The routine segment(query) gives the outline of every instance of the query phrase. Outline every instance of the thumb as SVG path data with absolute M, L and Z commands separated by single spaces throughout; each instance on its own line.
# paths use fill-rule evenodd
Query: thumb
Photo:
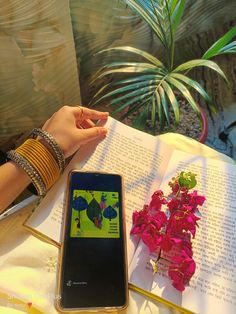
M 86 129 L 81 129 L 79 130 L 80 134 L 80 144 L 85 144 L 93 140 L 98 138 L 102 138 L 106 136 L 107 134 L 107 129 L 103 127 L 94 127 Z

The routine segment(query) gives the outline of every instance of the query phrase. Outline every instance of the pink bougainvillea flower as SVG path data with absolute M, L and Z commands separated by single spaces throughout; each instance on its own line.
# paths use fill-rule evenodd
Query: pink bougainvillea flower
M 174 178 L 172 178 L 173 182 L 171 182 L 170 180 L 169 185 L 171 188 L 173 193 L 175 194 L 179 192 L 180 188 L 180 186 L 178 182 L 174 180 L 176 179 Z
M 185 287 L 185 286 L 189 281 L 193 275 L 195 271 L 196 267 L 196 265 L 193 259 L 187 255 L 185 251 L 181 251 L 181 255 L 175 256 L 172 257 L 172 263 L 169 267 L 168 274 L 172 281 L 172 285 L 178 290 L 180 291 L 184 291 Z
M 149 210 L 149 205 L 145 204 L 143 205 L 143 209 L 141 209 L 145 212 L 148 212 Z
M 150 251 L 151 252 L 155 251 L 160 244 L 162 240 L 162 230 L 165 226 L 167 221 L 167 217 L 166 216 L 163 212 L 159 211 L 160 212 L 156 212 L 156 214 L 151 216 L 149 214 L 146 225 L 145 226 L 140 235 L 143 241 L 148 247 Z
M 154 213 L 153 215 L 149 214 L 149 212 L 144 209 L 142 210 L 133 212 L 133 226 L 131 230 L 131 234 L 135 234 L 140 236 L 140 238 L 145 231 L 145 237 L 147 243 L 147 233 L 150 231 L 153 235 L 155 230 L 158 234 L 163 227 L 165 227 L 167 220 L 167 218 L 164 212 L 160 211 Z
M 148 222 L 149 216 L 148 211 L 144 209 L 145 210 L 138 211 L 134 211 L 132 217 L 133 222 L 133 226 L 131 230 L 131 234 L 136 234 L 140 235 L 142 233 L 145 228 L 145 227 Z
M 156 211 L 154 215 L 152 215 L 152 220 L 151 218 L 152 222 L 154 220 L 157 227 L 157 229 L 162 229 L 160 228 L 164 227 L 167 222 L 167 217 L 165 213 L 161 211 L 158 211 L 157 213 Z
M 176 198 L 172 198 L 167 204 L 167 206 L 170 212 L 172 212 L 176 210 L 179 210 L 181 205 L 181 203 L 180 199 Z
M 149 248 L 150 252 L 154 252 L 158 247 L 160 245 L 162 238 L 161 234 L 154 223 L 149 223 L 146 227 L 141 236 L 141 237 L 143 241 L 147 246 Z
M 180 291 L 184 291 L 186 285 L 194 274 L 196 267 L 193 257 L 192 240 L 195 236 L 199 218 L 195 212 L 199 212 L 198 206 L 202 206 L 205 200 L 205 196 L 199 195 L 195 189 L 192 193 L 188 192 L 195 187 L 197 183 L 195 178 L 196 174 L 181 172 L 168 183 L 172 191 L 169 195 L 165 197 L 162 191 L 158 190 L 153 194 L 149 205 L 145 204 L 142 210 L 133 212 L 133 227 L 130 233 L 137 235 L 145 244 L 149 248 L 150 252 L 159 251 L 157 261 L 153 263 L 157 265 L 160 258 L 167 259 L 170 263 L 168 274 L 172 281 L 173 286 Z M 164 255 L 160 254 L 165 251 Z
M 179 238 L 169 235 L 171 234 L 164 233 L 166 234 L 162 235 L 162 240 L 160 244 L 161 249 L 166 252 L 170 251 L 172 249 L 173 245 L 180 245 L 182 242 L 183 241 Z
M 188 192 L 189 191 L 183 191 L 180 195 L 180 201 L 182 205 L 184 204 L 188 204 L 189 206 L 189 202 L 190 196 Z
M 193 255 L 192 246 L 192 242 L 191 244 L 190 240 L 182 240 L 181 245 L 180 243 L 180 247 L 182 250 L 183 251 L 190 257 L 194 256 Z
M 202 206 L 205 200 L 205 197 L 201 195 L 198 195 L 197 191 L 196 190 L 191 193 L 182 193 L 181 196 L 181 202 L 182 204 L 186 204 L 191 207 L 192 207 L 192 211 L 195 211 L 197 208 L 197 206 Z
M 198 205 L 199 206 L 202 206 L 206 198 L 204 197 L 206 196 L 198 195 L 198 193 L 195 189 L 193 192 L 189 194 L 190 200 L 189 198 L 189 202 L 188 204 L 194 208 L 192 209 L 196 209 Z
M 172 233 L 175 234 L 180 234 L 184 232 L 182 231 L 190 231 L 193 236 L 193 238 L 195 237 L 197 222 L 197 221 L 201 219 L 195 215 L 191 211 L 191 207 L 186 205 L 183 205 L 182 209 L 177 211 L 172 214 L 168 222 L 167 227 L 167 231 Z
M 159 211 L 152 215 L 145 213 L 142 212 L 142 215 L 137 215 L 141 212 L 136 212 L 134 216 L 134 221 L 139 224 L 133 226 L 132 230 L 131 231 L 132 234 L 138 234 L 146 245 L 147 245 L 150 251 L 151 252 L 155 251 L 160 244 L 160 243 L 162 239 L 162 229 L 166 227 L 167 218 L 164 212 Z
M 151 202 L 150 202 L 149 206 L 151 210 L 159 211 L 161 209 L 162 205 L 162 204 L 166 204 L 167 202 L 164 196 L 164 193 L 160 190 L 158 190 L 154 192 L 152 196 Z

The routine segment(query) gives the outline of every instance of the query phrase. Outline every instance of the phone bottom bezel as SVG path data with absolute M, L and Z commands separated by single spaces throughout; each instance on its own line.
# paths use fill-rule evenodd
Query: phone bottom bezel
M 59 300 L 58 299 L 55 303 L 55 306 L 57 310 L 61 313 L 72 313 L 87 312 L 91 313 L 92 312 L 96 313 L 99 312 L 115 312 L 119 310 L 120 311 L 126 309 L 128 306 L 128 302 L 126 302 L 126 304 L 122 306 L 107 307 L 103 307 L 79 308 L 63 308 L 61 305 Z

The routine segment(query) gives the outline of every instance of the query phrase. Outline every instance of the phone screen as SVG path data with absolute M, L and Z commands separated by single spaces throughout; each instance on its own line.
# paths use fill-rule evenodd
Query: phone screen
M 64 247 L 63 249 L 61 273 L 61 307 L 65 309 L 72 308 L 122 307 L 126 304 L 127 290 L 126 265 L 125 254 L 125 244 L 122 201 L 122 180 L 120 176 L 112 174 L 78 172 L 75 171 L 70 173 L 70 180 L 68 198 L 68 208 L 65 219 Z

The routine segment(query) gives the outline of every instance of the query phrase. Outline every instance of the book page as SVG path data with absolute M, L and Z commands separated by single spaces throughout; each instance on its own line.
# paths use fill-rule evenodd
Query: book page
M 110 117 L 106 125 L 109 130 L 107 138 L 100 142 L 95 142 L 91 145 L 81 148 L 74 157 L 61 178 L 42 201 L 40 205 L 27 222 L 26 225 L 33 228 L 59 243 L 61 234 L 62 213 L 64 208 L 64 197 L 66 189 L 68 172 L 72 169 L 81 169 L 87 171 L 101 171 L 121 174 L 124 178 L 125 192 L 124 200 L 125 200 L 126 221 L 128 252 L 128 260 L 130 261 L 137 243 L 131 240 L 129 235 L 132 222 L 132 212 L 135 210 L 140 210 L 150 197 L 150 191 L 153 187 L 158 188 L 164 174 L 164 170 L 172 152 L 172 148 L 160 141 L 155 137 L 143 132 L 136 130 L 121 123 Z
M 160 270 L 157 274 L 151 277 L 152 272 L 152 268 L 150 264 L 150 255 L 148 249 L 142 245 L 135 253 L 130 269 L 130 281 L 134 284 L 141 286 L 144 284 L 144 288 L 159 296 L 187 309 L 197 313 L 220 313 L 235 313 L 236 307 L 236 275 L 235 271 L 236 265 L 236 165 L 231 164 L 216 160 L 199 156 L 190 155 L 179 151 L 174 151 L 161 184 L 161 188 L 167 195 L 169 192 L 168 182 L 177 172 L 184 171 L 190 171 L 197 174 L 197 180 L 198 184 L 195 188 L 201 194 L 206 196 L 206 200 L 200 211 L 202 216 L 197 229 L 196 236 L 193 240 L 193 257 L 197 265 L 195 273 L 190 282 L 190 286 L 182 293 L 173 288 L 170 280 L 161 265 Z M 142 271 L 142 281 L 140 281 L 139 275 Z M 145 282 L 143 278 L 149 278 Z M 151 256 L 154 260 L 156 256 Z

